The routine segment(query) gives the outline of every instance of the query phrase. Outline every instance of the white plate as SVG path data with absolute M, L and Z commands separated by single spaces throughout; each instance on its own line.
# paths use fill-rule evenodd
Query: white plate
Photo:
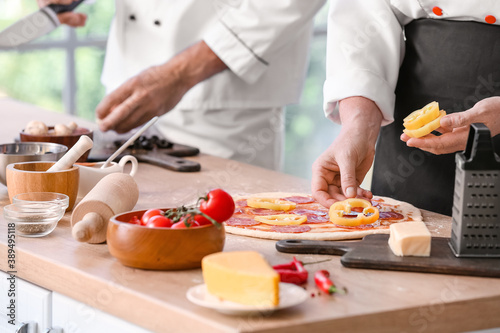
M 307 299 L 308 293 L 303 288 L 293 284 L 287 283 L 280 283 L 279 286 L 280 291 L 279 294 L 279 305 L 275 306 L 254 306 L 241 304 L 223 300 L 218 297 L 211 295 L 207 290 L 205 284 L 198 285 L 190 288 L 187 292 L 187 298 L 192 302 L 198 305 L 216 310 L 224 314 L 239 315 L 243 315 L 259 313 L 266 313 L 294 306 L 303 302 Z

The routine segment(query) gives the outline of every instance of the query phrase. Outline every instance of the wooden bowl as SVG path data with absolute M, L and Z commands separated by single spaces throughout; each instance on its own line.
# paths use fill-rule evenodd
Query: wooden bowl
M 61 136 L 51 135 L 33 135 L 25 133 L 24 130 L 20 132 L 20 138 L 21 142 L 51 142 L 61 144 L 67 146 L 70 150 L 79 139 L 81 135 L 87 135 L 91 139 L 93 139 L 93 131 L 83 127 L 79 127 L 70 135 Z M 86 162 L 90 152 L 90 149 L 79 158 L 77 162 Z M 51 130 L 55 127 L 49 127 L 49 130 Z
M 70 211 L 73 207 L 77 197 L 79 182 L 79 170 L 76 165 L 69 169 L 55 172 L 45 172 L 56 162 L 26 162 L 22 163 L 14 163 L 7 165 L 6 174 L 9 198 L 12 204 L 13 197 L 21 193 L 42 192 L 52 192 L 66 194 L 69 198 L 69 205 L 66 211 Z
M 213 225 L 185 229 L 153 228 L 127 223 L 134 216 L 141 217 L 145 210 L 124 213 L 113 216 L 108 223 L 107 236 L 107 242 L 110 253 L 120 261 L 123 265 L 136 268 L 156 270 L 177 270 L 199 268 L 203 257 L 209 254 L 222 251 L 224 246 L 225 238 L 225 231 L 223 225 L 219 228 Z

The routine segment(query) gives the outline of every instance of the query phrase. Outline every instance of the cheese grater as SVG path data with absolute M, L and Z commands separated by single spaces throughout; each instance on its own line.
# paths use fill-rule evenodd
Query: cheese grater
M 454 192 L 452 220 L 452 232 L 449 244 L 456 257 L 500 257 L 500 158 L 494 153 L 493 142 L 489 130 L 484 124 L 476 123 L 471 126 L 465 151 L 456 154 L 456 170 Z

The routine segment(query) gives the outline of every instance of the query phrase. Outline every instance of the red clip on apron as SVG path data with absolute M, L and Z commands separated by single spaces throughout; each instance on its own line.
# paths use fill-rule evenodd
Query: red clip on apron
M 435 155 L 413 148 L 408 147 L 400 139 L 403 129 L 403 120 L 408 114 L 432 101 L 439 101 L 440 108 L 449 113 L 467 110 L 480 100 L 493 96 L 500 96 L 500 26 L 471 22 L 424 19 L 414 21 L 405 27 L 406 45 L 406 53 L 400 72 L 396 93 L 395 122 L 382 128 L 377 145 L 372 186 L 372 192 L 376 195 L 382 195 L 409 202 L 420 208 L 451 216 L 455 173 L 455 154 Z M 495 151 L 500 155 L 500 134 L 494 138 Z

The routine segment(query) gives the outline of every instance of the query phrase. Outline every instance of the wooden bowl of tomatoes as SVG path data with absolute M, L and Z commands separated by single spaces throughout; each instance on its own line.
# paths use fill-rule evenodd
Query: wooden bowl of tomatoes
M 110 253 L 124 265 L 136 268 L 156 270 L 176 270 L 197 268 L 201 267 L 201 261 L 203 257 L 209 254 L 222 251 L 224 246 L 225 238 L 225 231 L 222 225 L 218 226 L 211 224 L 186 228 L 150 227 L 129 222 L 143 215 L 147 210 L 129 212 L 117 215 L 111 218 L 108 224 L 107 235 L 107 242 Z
M 127 212 L 113 216 L 108 223 L 107 236 L 107 242 L 110 253 L 120 261 L 123 265 L 136 268 L 156 270 L 177 270 L 197 268 L 201 267 L 201 261 L 204 256 L 223 250 L 225 239 L 225 231 L 222 222 L 230 218 L 234 211 L 234 203 L 230 195 L 219 189 L 210 192 L 199 200 L 196 207 L 190 207 L 142 210 Z

